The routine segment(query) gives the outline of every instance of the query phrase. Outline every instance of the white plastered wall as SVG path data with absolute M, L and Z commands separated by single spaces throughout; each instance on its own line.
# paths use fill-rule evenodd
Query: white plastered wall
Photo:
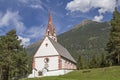
M 48 38 L 49 37 L 46 37 L 39 48 L 34 56 L 34 57 L 45 56 L 55 55 L 59 55 L 59 54 L 54 47 Z M 46 45 L 47 43 L 47 47 Z
M 49 58 L 48 66 L 48 70 L 58 70 L 58 56 L 55 56 L 51 57 L 47 57 L 48 58 Z M 43 67 L 44 69 L 45 64 L 44 60 L 46 57 L 42 57 L 43 58 L 35 58 L 35 67 L 38 71 L 42 71 Z
M 62 69 L 66 68 L 65 67 L 65 61 L 62 57 Z

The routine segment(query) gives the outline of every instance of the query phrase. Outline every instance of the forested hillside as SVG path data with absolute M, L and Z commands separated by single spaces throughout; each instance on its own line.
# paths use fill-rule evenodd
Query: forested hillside
M 88 55 L 97 54 L 105 53 L 105 52 L 104 48 L 105 49 L 108 38 L 109 30 L 110 26 L 108 22 L 103 22 L 101 23 L 88 20 L 84 21 L 77 25 L 73 27 L 73 29 L 58 36 L 58 42 L 68 49 L 72 56 L 76 59 L 77 59 L 78 55 L 81 54 L 85 55 L 88 54 Z

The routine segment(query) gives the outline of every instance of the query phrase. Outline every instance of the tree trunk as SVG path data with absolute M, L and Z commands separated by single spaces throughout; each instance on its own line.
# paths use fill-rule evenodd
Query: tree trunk
M 3 70 L 3 80 L 9 80 L 9 71 L 8 67 L 4 67 Z
M 0 67 L 0 80 L 2 80 L 2 67 Z
M 120 64 L 120 54 L 118 52 L 118 64 Z

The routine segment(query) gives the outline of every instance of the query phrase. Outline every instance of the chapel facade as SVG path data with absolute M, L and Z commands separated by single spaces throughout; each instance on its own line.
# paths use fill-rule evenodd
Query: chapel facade
M 76 69 L 76 62 L 72 56 L 70 54 L 66 48 L 65 48 L 57 42 L 57 38 L 55 28 L 53 24 L 52 17 L 52 13 L 50 10 L 50 14 L 49 16 L 47 28 L 43 39 L 40 45 L 33 58 L 32 69 L 32 74 L 29 75 L 29 77 L 34 77 L 45 76 L 49 76 L 62 75 L 67 73 L 71 71 Z

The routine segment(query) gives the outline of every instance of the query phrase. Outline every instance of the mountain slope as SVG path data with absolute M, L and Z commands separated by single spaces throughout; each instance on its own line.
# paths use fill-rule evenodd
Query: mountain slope
M 101 23 L 88 20 L 86 21 L 84 21 L 74 27 L 69 31 L 62 34 L 58 36 L 58 42 L 68 49 L 68 50 L 75 59 L 77 59 L 78 55 L 81 54 L 85 55 L 88 54 L 93 55 L 91 54 L 96 54 L 105 53 L 105 51 L 104 51 L 108 38 L 109 30 L 110 26 L 108 22 L 103 22 Z
M 89 20 L 86 20 L 75 26 L 69 31 L 59 35 L 58 38 L 58 42 L 64 46 L 64 47 L 68 49 L 68 50 L 75 59 L 77 59 L 79 54 L 87 55 L 98 54 L 105 53 L 105 51 L 104 51 L 108 38 L 109 30 L 110 26 L 108 22 L 104 22 L 100 23 Z M 27 50 L 28 54 L 31 54 L 32 57 L 33 55 L 37 49 L 40 44 L 40 42 L 39 40 L 36 44 L 36 42 L 28 47 Z

